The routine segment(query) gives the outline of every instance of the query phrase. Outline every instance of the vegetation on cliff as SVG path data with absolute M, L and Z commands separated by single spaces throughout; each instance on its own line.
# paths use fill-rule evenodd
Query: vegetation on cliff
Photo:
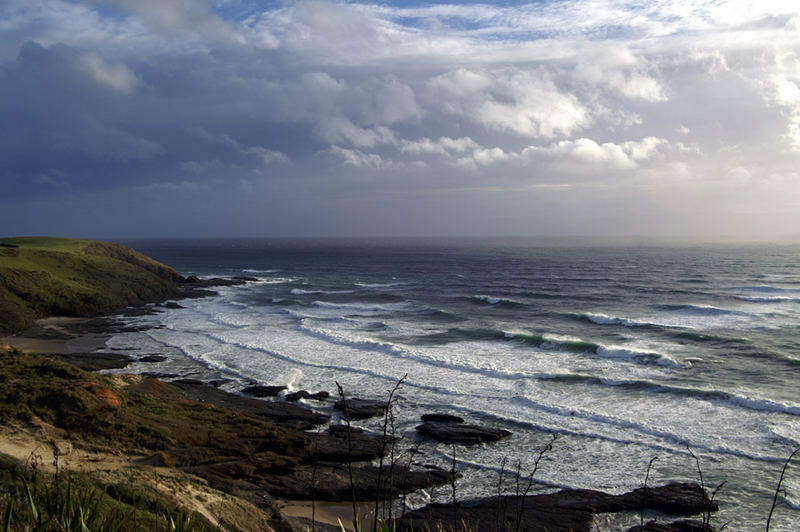
M 164 297 L 181 292 L 178 283 L 184 278 L 173 269 L 119 244 L 75 239 L 42 237 L 0 238 L 0 333 L 7 334 L 28 328 L 35 319 L 49 315 L 84 316 L 106 313 L 155 298 Z

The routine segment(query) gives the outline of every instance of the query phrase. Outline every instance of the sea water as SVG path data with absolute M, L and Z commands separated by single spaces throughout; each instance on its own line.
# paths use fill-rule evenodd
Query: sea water
M 171 354 L 173 366 L 198 361 L 208 374 L 231 379 L 225 388 L 234 392 L 250 381 L 298 389 L 335 391 L 338 382 L 349 395 L 383 399 L 403 376 L 396 407 L 399 452 L 421 442 L 414 429 L 422 413 L 447 411 L 479 424 L 509 429 L 514 436 L 496 443 L 467 447 L 422 442 L 418 460 L 456 469 L 464 475 L 455 488 L 457 499 L 515 492 L 517 471 L 524 482 L 543 446 L 556 434 L 553 449 L 544 455 L 534 477 L 534 491 L 565 487 L 622 492 L 642 486 L 651 459 L 650 484 L 699 480 L 698 465 L 710 490 L 725 482 L 717 495 L 722 510 L 713 522 L 733 530 L 763 529 L 783 463 L 800 441 L 800 246 L 631 245 L 519 240 L 396 240 L 392 241 L 236 240 L 135 240 L 123 243 L 174 267 L 184 275 L 252 277 L 258 279 L 241 286 L 218 288 L 218 295 L 179 302 L 186 307 L 132 320 L 152 323 L 157 328 L 113 337 L 112 346 Z M 800 530 L 800 469 L 788 471 L 771 529 Z M 451 487 L 417 493 L 412 503 L 451 499 Z M 608 530 L 638 522 L 638 515 L 600 521 Z M 366 428 L 377 428 L 375 420 L 362 423 Z M 330 413 L 330 406 L 307 402 Z

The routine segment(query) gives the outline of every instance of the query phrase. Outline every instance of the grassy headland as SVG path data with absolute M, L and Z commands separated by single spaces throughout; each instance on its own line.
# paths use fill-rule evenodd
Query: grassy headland
M 117 244 L 87 240 L 44 237 L 0 238 L 0 333 L 8 334 L 22 330 L 32 325 L 35 319 L 51 315 L 72 316 L 87 316 L 106 313 L 134 304 L 181 292 L 178 284 L 183 278 L 178 272 L 135 251 Z

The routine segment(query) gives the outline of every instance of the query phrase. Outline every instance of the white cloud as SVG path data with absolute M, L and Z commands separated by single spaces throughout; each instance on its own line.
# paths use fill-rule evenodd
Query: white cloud
M 92 187 L 91 171 L 101 159 L 106 188 L 171 178 L 176 169 L 199 183 L 224 174 L 230 183 L 259 174 L 258 184 L 271 181 L 263 166 L 290 162 L 279 173 L 309 177 L 295 193 L 324 196 L 315 186 L 345 196 L 356 189 L 366 197 L 391 186 L 394 197 L 419 197 L 437 186 L 446 213 L 451 188 L 464 196 L 490 184 L 508 191 L 555 184 L 577 204 L 587 200 L 586 185 L 609 190 L 634 183 L 625 193 L 656 196 L 664 187 L 674 209 L 691 209 L 680 199 L 715 187 L 742 204 L 754 189 L 777 205 L 752 207 L 767 215 L 770 208 L 788 210 L 800 193 L 795 171 L 800 162 L 800 5 L 776 0 L 662 0 L 647 3 L 624 0 L 559 0 L 525 4 L 433 4 L 406 8 L 398 2 L 376 3 L 315 0 L 271 4 L 218 0 L 5 0 L 0 18 L 0 119 L 0 178 L 25 195 L 25 184 L 59 169 L 82 175 L 82 186 Z M 364 188 L 365 176 L 379 176 L 373 189 Z
M 594 87 L 603 87 L 626 98 L 651 102 L 660 102 L 666 99 L 662 83 L 653 76 L 653 66 L 640 55 L 635 54 L 625 47 L 612 44 L 584 55 L 578 62 L 573 71 L 573 78 L 580 83 L 585 83 Z
M 659 138 L 650 136 L 638 141 L 627 141 L 622 143 L 621 147 L 630 157 L 633 161 L 642 161 L 652 158 L 661 147 L 670 143 L 664 138 Z
M 528 161 L 546 160 L 557 163 L 566 163 L 589 169 L 605 169 L 619 171 L 625 171 L 632 170 L 638 167 L 639 163 L 652 159 L 660 148 L 670 144 L 664 138 L 647 137 L 639 141 L 627 141 L 619 144 L 611 142 L 600 143 L 588 138 L 580 138 L 576 140 L 566 140 L 547 146 L 530 146 L 524 149 L 521 155 Z
M 315 131 L 319 137 L 331 144 L 345 144 L 361 148 L 370 148 L 382 144 L 389 144 L 395 142 L 395 135 L 389 127 L 381 126 L 373 128 L 361 128 L 352 123 L 349 119 L 339 116 L 333 116 L 329 117 L 323 117 L 317 125 Z
M 105 60 L 97 53 L 87 53 L 82 56 L 79 61 L 81 65 L 96 82 L 107 87 L 126 94 L 133 92 L 139 83 L 135 74 L 125 65 L 121 63 L 112 63 Z
M 591 119 L 585 106 L 572 94 L 560 91 L 547 72 L 541 69 L 528 70 L 517 68 L 509 68 L 488 72 L 476 72 L 461 68 L 432 78 L 428 84 L 432 99 L 442 102 L 446 111 L 496 130 L 513 132 L 523 136 L 550 138 L 569 135 L 574 131 L 589 125 Z
M 338 146 L 333 146 L 326 151 L 339 160 L 342 164 L 359 168 L 364 167 L 380 168 L 384 163 L 383 159 L 377 154 L 364 152 L 360 150 L 343 148 Z
M 468 150 L 475 149 L 480 147 L 475 141 L 468 137 L 463 137 L 455 139 L 448 137 L 441 137 L 437 140 L 432 140 L 426 136 L 413 141 L 405 140 L 400 141 L 400 148 L 402 152 L 416 154 L 437 154 L 446 156 L 450 156 L 453 152 L 458 153 L 464 152 Z
M 495 163 L 514 160 L 519 156 L 515 153 L 508 153 L 498 147 L 492 148 L 482 148 L 476 149 L 467 157 L 462 157 L 456 160 L 456 165 L 474 168 L 491 166 Z
M 280 151 L 268 149 L 260 146 L 253 146 L 243 150 L 243 153 L 254 156 L 261 160 L 265 166 L 275 162 L 285 163 L 289 162 L 288 156 Z

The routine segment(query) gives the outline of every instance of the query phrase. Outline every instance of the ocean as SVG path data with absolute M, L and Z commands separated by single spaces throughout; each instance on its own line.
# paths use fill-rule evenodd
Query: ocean
M 220 295 L 179 302 L 186 307 L 129 320 L 154 324 L 153 330 L 117 335 L 108 344 L 116 348 L 169 354 L 162 366 L 142 365 L 141 371 L 189 372 L 231 380 L 224 388 L 234 392 L 250 381 L 312 391 L 336 391 L 336 381 L 351 395 L 381 399 L 406 374 L 396 408 L 402 450 L 420 441 L 414 430 L 422 413 L 447 411 L 471 422 L 511 430 L 514 436 L 492 444 L 455 448 L 456 469 L 464 475 L 455 488 L 458 499 L 497 494 L 501 468 L 511 494 L 517 469 L 524 476 L 553 434 L 557 439 L 536 470 L 534 491 L 566 487 L 620 492 L 640 487 L 654 457 L 649 484 L 698 479 L 697 456 L 705 485 L 712 489 L 725 481 L 717 496 L 722 509 L 712 522 L 734 531 L 763 529 L 783 463 L 800 442 L 800 245 L 633 245 L 525 240 L 139 240 L 122 242 L 189 275 L 255 277 L 259 281 L 217 289 Z M 800 530 L 800 469 L 789 468 L 771 530 Z M 424 441 L 420 460 L 451 468 L 453 446 Z M 452 498 L 451 487 L 416 494 L 411 504 Z M 599 519 L 601 530 L 638 523 L 638 514 Z M 377 419 L 360 425 L 376 429 Z M 319 408 L 331 414 L 329 402 Z

